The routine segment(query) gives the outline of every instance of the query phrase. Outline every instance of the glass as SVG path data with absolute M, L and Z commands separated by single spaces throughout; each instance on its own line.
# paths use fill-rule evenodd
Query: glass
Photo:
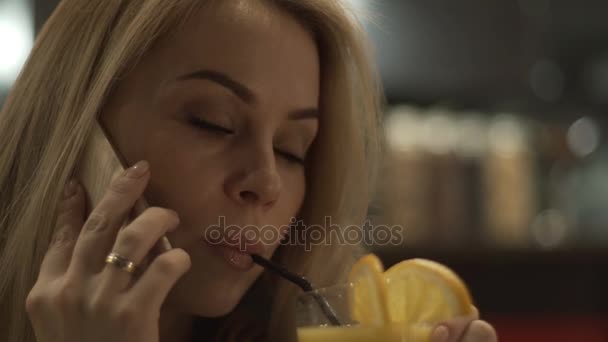
M 392 323 L 385 326 L 363 326 L 351 316 L 350 299 L 353 289 L 353 284 L 343 284 L 304 293 L 298 296 L 296 304 L 296 318 L 298 342 L 332 342 L 336 341 L 351 342 L 410 342 L 427 341 L 432 327 L 431 324 L 421 324 L 409 327 L 405 324 Z M 338 326 L 332 324 L 326 308 L 318 301 L 320 295 L 330 307 L 339 322 Z

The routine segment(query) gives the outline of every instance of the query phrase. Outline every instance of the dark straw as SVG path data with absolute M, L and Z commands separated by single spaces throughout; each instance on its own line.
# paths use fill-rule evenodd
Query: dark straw
M 312 284 L 305 278 L 289 271 L 282 266 L 281 265 L 257 255 L 252 254 L 251 257 L 255 263 L 273 272 L 283 278 L 300 287 L 302 290 L 311 294 L 329 321 L 332 325 L 337 326 L 341 325 L 341 324 L 335 312 L 324 297 L 314 291 Z

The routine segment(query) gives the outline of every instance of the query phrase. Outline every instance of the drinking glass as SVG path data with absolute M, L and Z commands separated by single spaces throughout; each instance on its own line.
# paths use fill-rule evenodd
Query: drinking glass
M 353 290 L 353 284 L 343 284 L 303 293 L 298 296 L 296 304 L 296 319 L 298 338 L 299 342 L 332 342 L 336 341 L 351 342 L 417 342 L 428 341 L 431 329 L 431 324 L 419 323 L 415 325 L 408 325 L 404 323 L 389 323 L 378 326 L 371 326 L 359 324 L 352 316 L 350 307 Z M 331 319 L 332 314 L 338 321 L 336 326 Z

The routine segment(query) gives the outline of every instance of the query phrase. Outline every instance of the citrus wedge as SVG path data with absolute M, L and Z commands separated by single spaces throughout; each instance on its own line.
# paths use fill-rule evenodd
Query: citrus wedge
M 380 326 L 385 325 L 390 322 L 389 313 L 387 303 L 388 303 L 386 283 L 383 277 L 383 266 L 378 257 L 373 254 L 368 254 L 360 259 L 353 267 L 349 275 L 349 280 L 353 285 L 349 300 L 352 317 L 362 324 L 372 326 Z
M 463 281 L 449 268 L 439 263 L 424 259 L 411 259 L 400 262 L 385 271 L 381 261 L 373 254 L 368 254 L 359 260 L 354 266 L 349 276 L 349 280 L 353 284 L 350 296 L 350 306 L 352 318 L 360 322 L 362 328 L 371 327 L 380 331 L 390 333 L 395 336 L 407 337 L 407 341 L 428 341 L 432 330 L 439 322 L 462 316 L 470 315 L 474 310 L 470 294 Z
M 388 306 L 392 322 L 406 322 L 412 324 L 423 323 L 429 325 L 433 325 L 442 321 L 461 316 L 472 314 L 473 308 L 471 297 L 463 281 L 449 268 L 439 263 L 424 259 L 411 259 L 400 262 L 384 272 L 389 301 Z

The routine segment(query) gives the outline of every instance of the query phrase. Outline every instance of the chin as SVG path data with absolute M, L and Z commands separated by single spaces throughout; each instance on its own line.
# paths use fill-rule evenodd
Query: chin
M 180 311 L 199 316 L 211 318 L 224 316 L 233 311 L 255 280 L 262 271 L 253 269 L 246 272 L 237 272 L 231 271 L 222 263 L 218 263 L 208 260 L 198 263 L 194 259 L 191 269 L 179 280 L 170 293 L 167 299 L 172 304 L 180 309 Z
M 217 297 L 210 298 L 206 296 L 202 296 L 199 300 L 195 301 L 186 299 L 186 302 L 180 304 L 188 311 L 186 312 L 197 316 L 211 318 L 221 317 L 227 315 L 232 312 L 241 300 L 242 296 L 236 297 L 217 296 Z
M 248 286 L 238 286 L 241 284 L 213 283 L 208 283 L 204 284 L 189 282 L 187 278 L 182 281 L 178 282 L 170 294 L 168 300 L 174 305 L 180 308 L 180 311 L 199 316 L 211 318 L 224 316 L 232 312 L 242 299 L 247 290 Z

